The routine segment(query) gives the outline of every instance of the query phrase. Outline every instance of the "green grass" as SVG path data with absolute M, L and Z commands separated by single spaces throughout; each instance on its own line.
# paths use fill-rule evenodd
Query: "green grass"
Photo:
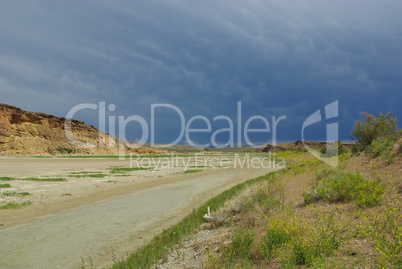
M 0 177 L 0 180 L 3 181 L 8 181 L 15 180 L 15 178 L 7 177 Z
M 135 167 L 131 167 L 133 168 L 114 168 L 110 169 L 110 173 L 117 173 L 128 172 L 135 171 L 150 170 L 151 168 Z
M 31 202 L 24 202 L 22 203 L 8 203 L 4 205 L 0 206 L 0 210 L 13 209 L 17 209 L 22 207 L 27 206 L 31 204 Z
M 66 179 L 62 178 L 39 178 L 32 177 L 28 178 L 16 178 L 16 180 L 32 181 L 47 182 L 55 182 L 66 181 Z
M 95 174 L 90 173 L 87 173 L 83 174 L 71 174 L 67 175 L 70 177 L 79 178 L 102 178 L 106 177 L 106 174 L 100 173 L 93 173 Z
M 265 181 L 271 178 L 281 172 L 272 172 L 270 174 L 247 181 L 232 188 L 211 199 L 197 209 L 195 209 L 186 217 L 177 224 L 165 230 L 160 234 L 154 237 L 149 244 L 139 249 L 125 260 L 115 264 L 113 267 L 114 269 L 123 268 L 148 268 L 153 264 L 166 256 L 171 248 L 181 241 L 184 237 L 194 233 L 204 221 L 203 216 L 207 210 L 208 206 L 215 210 L 223 206 L 225 202 L 237 195 L 244 189 L 251 184 Z
M 0 188 L 9 188 L 12 186 L 9 184 L 0 184 Z
M 187 174 L 195 173 L 200 172 L 201 172 L 204 170 L 186 170 L 182 173 Z
M 19 180 L 30 181 L 50 182 L 54 182 L 65 181 L 67 180 L 63 178 L 37 178 L 33 177 L 25 178 L 17 178 L 5 177 L 1 177 L 0 180 L 5 181 Z
M 1 193 L 2 196 L 9 197 L 20 196 L 24 197 L 25 196 L 30 195 L 30 193 L 26 192 L 19 193 L 15 192 L 5 192 Z
M 87 171 L 83 171 L 81 172 L 72 172 L 68 174 L 72 175 L 76 175 L 75 174 L 79 175 L 84 174 L 96 174 L 100 172 L 93 172 Z
M 277 153 L 273 155 L 272 156 L 276 158 L 292 159 L 295 158 L 300 157 L 306 153 L 302 151 L 285 151 L 283 152 Z

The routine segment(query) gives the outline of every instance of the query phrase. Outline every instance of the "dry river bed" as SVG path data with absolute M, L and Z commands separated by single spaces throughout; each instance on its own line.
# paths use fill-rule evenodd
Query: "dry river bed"
M 0 177 L 9 177 L 15 180 L 1 182 L 10 184 L 10 188 L 0 188 L 0 206 L 9 203 L 33 202 L 20 209 L 0 209 L 0 268 L 81 268 L 84 260 L 87 265 L 92 263 L 94 268 L 103 268 L 112 265 L 114 260 L 123 258 L 140 246 L 145 244 L 154 236 L 178 221 L 196 207 L 221 192 L 247 180 L 266 174 L 275 169 L 274 165 L 258 156 L 241 157 L 227 156 L 200 156 L 196 157 L 176 157 L 139 159 L 93 158 L 87 159 L 53 158 L 0 158 Z M 40 178 L 63 178 L 67 181 L 53 182 L 20 180 L 31 177 Z M 130 171 L 132 167 L 145 167 L 150 169 Z M 217 158 L 216 162 L 212 163 L 210 158 Z

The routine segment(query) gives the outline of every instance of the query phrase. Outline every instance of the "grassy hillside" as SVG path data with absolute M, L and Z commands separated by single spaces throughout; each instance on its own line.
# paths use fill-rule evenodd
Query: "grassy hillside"
M 218 248 L 206 253 L 203 262 L 204 268 L 357 268 L 401 268 L 402 264 L 402 201 L 401 166 L 402 162 L 400 158 L 391 165 L 363 154 L 358 157 L 347 158 L 343 160 L 339 168 L 331 168 L 305 154 L 300 154 L 298 162 L 269 180 L 249 187 L 215 213 L 216 216 L 226 216 L 227 221 L 216 229 L 230 228 L 230 233 L 220 243 Z

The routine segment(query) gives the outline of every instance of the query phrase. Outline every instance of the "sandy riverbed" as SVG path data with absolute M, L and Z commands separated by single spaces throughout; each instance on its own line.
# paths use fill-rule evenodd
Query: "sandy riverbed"
M 233 157 L 225 163 L 227 168 L 216 168 L 204 167 L 205 161 L 199 159 L 197 163 L 189 157 L 187 161 L 191 170 L 204 170 L 200 172 L 185 174 L 182 164 L 141 171 L 130 171 L 117 174 L 110 171 L 114 168 L 127 168 L 131 166 L 130 160 L 106 159 L 0 159 L 1 177 L 14 177 L 18 179 L 8 182 L 12 188 L 2 189 L 1 192 L 29 192 L 25 197 L 2 197 L 4 205 L 4 200 L 23 201 L 32 201 L 31 205 L 21 209 L 0 211 L 2 267 L 11 268 L 49 268 L 78 268 L 82 263 L 80 259 L 90 257 L 97 268 L 111 264 L 113 255 L 120 257 L 146 242 L 163 229 L 176 222 L 193 208 L 222 191 L 243 181 L 265 174 L 272 170 L 264 168 L 233 167 Z M 26 177 L 52 178 L 57 177 L 67 178 L 65 182 L 42 182 L 17 180 Z M 104 178 L 72 177 L 76 175 L 89 175 L 90 173 L 105 174 Z

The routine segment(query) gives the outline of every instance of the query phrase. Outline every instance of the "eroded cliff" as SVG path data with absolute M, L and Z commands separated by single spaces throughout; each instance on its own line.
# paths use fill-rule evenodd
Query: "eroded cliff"
M 152 154 L 163 153 L 162 150 L 145 147 L 139 147 L 134 143 L 130 143 L 126 141 L 120 140 L 103 132 L 92 126 L 88 126 L 84 122 L 72 119 L 70 121 L 72 139 L 68 137 L 68 128 L 66 129 L 65 124 L 67 119 L 62 117 L 58 117 L 42 113 L 25 111 L 19 108 L 5 104 L 0 104 L 0 155 L 27 155 L 82 154 L 111 155 L 136 153 L 141 154 Z

